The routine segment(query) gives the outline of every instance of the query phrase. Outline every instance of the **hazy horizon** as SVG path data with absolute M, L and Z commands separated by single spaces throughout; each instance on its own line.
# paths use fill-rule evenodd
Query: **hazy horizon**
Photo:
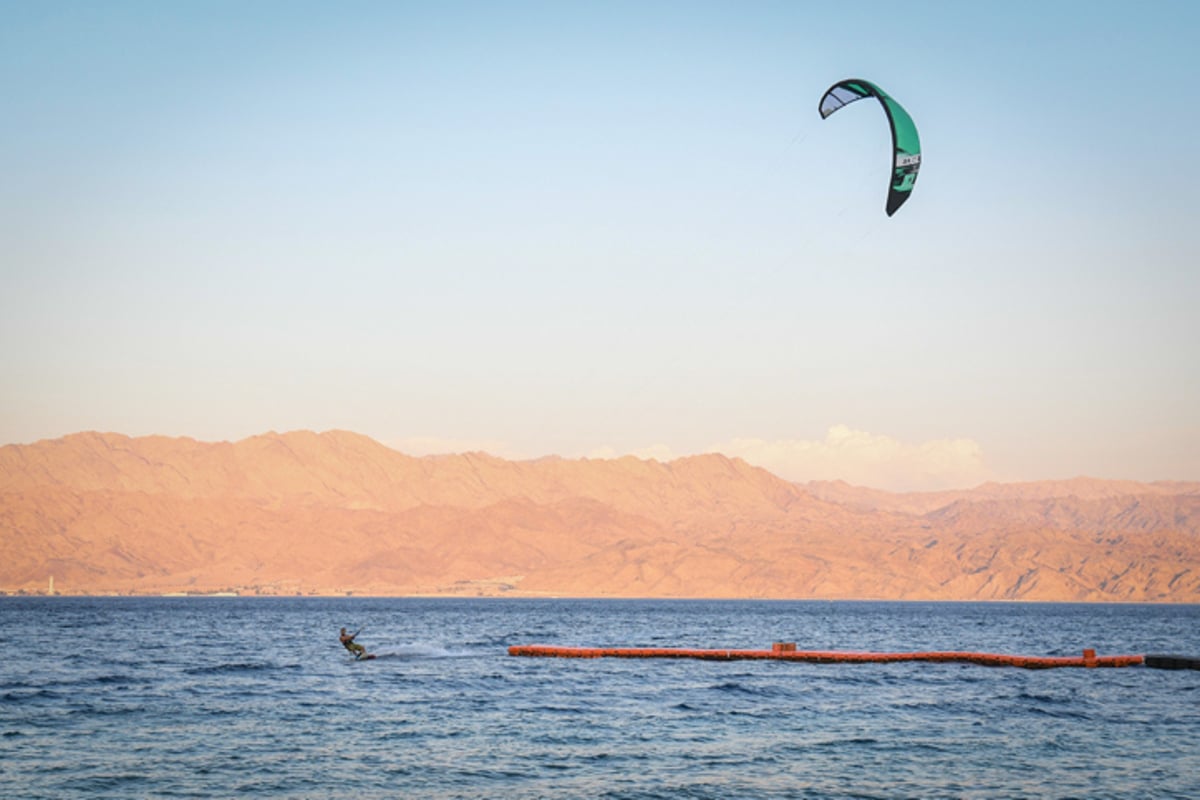
M 441 449 L 421 440 L 398 444 L 381 442 L 358 432 L 339 429 L 320 431 L 297 429 L 285 431 L 265 431 L 236 439 L 201 439 L 184 435 L 176 436 L 157 434 L 134 436 L 114 431 L 81 431 L 63 436 L 23 443 L 9 443 L 0 446 L 31 448 L 48 442 L 63 441 L 71 437 L 92 435 L 124 437 L 132 440 L 162 438 L 195 442 L 201 445 L 238 444 L 258 438 L 275 437 L 285 438 L 297 434 L 312 434 L 319 437 L 329 434 L 345 434 L 361 436 L 404 456 L 416 458 L 481 455 L 513 463 L 534 463 L 548 459 L 568 461 L 615 461 L 626 458 L 633 458 L 644 462 L 665 464 L 698 457 L 711 456 L 741 460 L 753 467 L 764 469 L 778 477 L 801 485 L 817 483 L 843 483 L 853 488 L 902 494 L 909 493 L 969 492 L 989 484 L 1010 485 L 1047 485 L 1086 482 L 1104 484 L 1130 484 L 1147 486 L 1157 484 L 1200 484 L 1196 482 L 1172 478 L 1142 481 L 1098 475 L 1081 474 L 1057 478 L 1036 478 L 1006 481 L 989 478 L 970 485 L 929 488 L 898 486 L 889 487 L 848 477 L 845 469 L 836 477 L 795 480 L 783 475 L 767 461 L 742 454 L 730 454 L 715 450 L 684 454 L 644 452 L 619 454 L 596 453 L 574 456 L 564 456 L 552 453 L 523 457 L 509 457 L 484 447 L 451 450 Z M 871 464 L 850 464 L 849 470 L 858 469 L 858 476 L 869 476 Z M 920 475 L 905 480 L 909 476 L 897 476 L 900 484 L 919 482 Z M 885 462 L 875 467 L 881 470 L 896 468 L 896 462 Z
M 0 78 L 9 124 L 0 131 L 0 376 L 0 443 L 26 443 L 91 430 L 229 442 L 274 430 L 350 430 L 413 455 L 479 449 L 507 459 L 637 456 L 664 460 L 709 451 L 742 458 L 791 481 L 836 480 L 896 491 L 969 488 L 989 480 L 1200 480 L 1200 250 L 1191 229 L 1196 200 L 1200 6 L 1190 2 L 1016 2 L 993 8 L 946 4 L 656 3 L 365 3 L 343 9 L 319 3 L 151 2 L 0 4 Z M 910 111 L 922 136 L 923 164 L 911 200 L 891 219 L 883 211 L 890 157 L 887 125 L 877 104 L 862 102 L 821 121 L 816 104 L 830 84 L 853 76 L 875 81 Z

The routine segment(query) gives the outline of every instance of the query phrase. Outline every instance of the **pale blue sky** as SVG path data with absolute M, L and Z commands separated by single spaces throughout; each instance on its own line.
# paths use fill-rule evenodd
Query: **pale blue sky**
M 1200 247 L 1195 233 L 1200 181 L 1200 4 L 1190 2 L 652 3 L 0 2 L 0 443 L 25 443 L 87 429 L 220 440 L 291 428 L 355 430 L 410 452 L 480 448 L 508 457 L 638 454 L 665 457 L 722 449 L 798 480 L 839 477 L 894 489 L 1075 476 L 1200 480 Z M 822 122 L 816 104 L 827 86 L 846 76 L 872 79 L 905 105 L 919 126 L 925 159 L 912 199 L 890 220 L 883 213 L 890 155 L 886 124 L 877 104 L 859 103 Z

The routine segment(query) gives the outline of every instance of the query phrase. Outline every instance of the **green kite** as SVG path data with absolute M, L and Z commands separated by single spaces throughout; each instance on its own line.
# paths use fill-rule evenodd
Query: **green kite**
M 892 216 L 909 197 L 915 184 L 921 161 L 919 136 L 913 120 L 903 107 L 880 88 L 869 81 L 858 79 L 849 79 L 837 82 L 826 91 L 819 104 L 819 111 L 823 120 L 842 107 L 867 97 L 875 97 L 884 109 L 891 129 L 894 152 L 893 174 L 890 181 L 886 207 L 887 216 Z

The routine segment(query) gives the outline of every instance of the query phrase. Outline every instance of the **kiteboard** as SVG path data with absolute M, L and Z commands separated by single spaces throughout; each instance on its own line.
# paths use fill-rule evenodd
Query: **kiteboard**
M 377 658 L 376 654 L 366 654 L 356 657 L 355 661 L 372 660 Z

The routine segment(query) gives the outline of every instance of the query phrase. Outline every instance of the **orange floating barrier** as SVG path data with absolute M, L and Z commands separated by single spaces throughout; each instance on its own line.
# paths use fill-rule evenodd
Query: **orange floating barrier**
M 538 645 L 513 645 L 508 650 L 510 656 L 572 658 L 683 658 L 713 660 L 776 660 L 812 663 L 841 663 L 845 664 L 915 662 L 950 663 L 966 663 L 987 666 L 1006 666 L 1030 669 L 1042 669 L 1072 667 L 1105 668 L 1136 666 L 1146 663 L 1143 655 L 1097 656 L 1093 649 L 1084 650 L 1080 657 L 1048 656 L 1044 657 L 949 651 L 890 653 L 838 651 L 796 651 L 794 643 L 775 643 L 770 650 L 658 648 L 616 647 L 602 648 Z

